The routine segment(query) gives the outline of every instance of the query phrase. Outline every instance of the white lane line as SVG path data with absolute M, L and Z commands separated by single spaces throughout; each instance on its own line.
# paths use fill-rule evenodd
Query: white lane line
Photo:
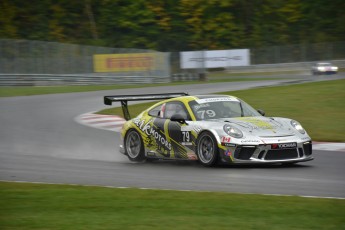
M 0 182 L 21 183 L 41 184 L 52 185 L 63 185 L 72 186 L 93 187 L 107 188 L 116 189 L 130 189 L 151 190 L 168 191 L 189 192 L 197 192 L 218 193 L 231 193 L 235 194 L 254 195 L 277 196 L 286 197 L 298 197 L 318 199 L 334 199 L 345 200 L 345 197 L 340 197 L 314 196 L 298 195 L 278 194 L 271 194 L 249 193 L 245 193 L 218 191 L 209 191 L 193 190 L 189 190 L 169 189 L 152 188 L 138 187 L 123 187 L 111 186 L 93 185 L 73 184 L 56 183 L 42 182 L 19 181 L 18 181 L 0 180 Z

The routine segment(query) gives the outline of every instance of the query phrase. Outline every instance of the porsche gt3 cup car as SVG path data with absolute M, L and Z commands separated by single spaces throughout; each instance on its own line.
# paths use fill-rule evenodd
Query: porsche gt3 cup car
M 312 67 L 312 71 L 311 69 L 313 75 L 326 74 L 336 74 L 338 70 L 338 67 L 333 65 L 330 63 L 317 63 L 316 65 Z
M 265 117 L 262 110 L 257 111 L 237 97 L 225 95 L 202 95 L 190 96 L 185 93 L 169 94 L 132 95 L 118 96 L 104 96 L 105 104 L 110 105 L 115 101 L 120 101 L 126 121 L 122 129 L 121 138 L 120 152 L 128 156 L 131 161 L 141 161 L 150 159 L 198 160 L 202 165 L 211 166 L 220 163 L 238 164 L 245 163 L 279 163 L 288 164 L 312 160 L 312 141 L 299 122 L 291 119 L 275 117 Z M 157 100 L 165 99 L 145 110 L 136 117 L 131 120 L 127 105 L 128 101 L 143 100 Z

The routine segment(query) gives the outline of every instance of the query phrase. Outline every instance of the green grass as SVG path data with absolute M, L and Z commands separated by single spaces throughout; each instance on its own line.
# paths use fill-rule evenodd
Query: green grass
M 328 81 L 286 86 L 260 88 L 248 90 L 226 92 L 220 93 L 233 95 L 243 99 L 255 108 L 265 109 L 266 116 L 285 117 L 291 118 L 300 121 L 308 133 L 315 141 L 326 141 L 345 142 L 345 80 L 337 80 L 335 81 Z M 133 117 L 154 103 L 147 103 L 128 107 L 132 117 Z M 121 108 L 112 108 L 98 112 L 101 114 L 115 114 L 122 115 Z
M 154 87 L 165 86 L 183 85 L 194 84 L 202 84 L 224 82 L 252 81 L 254 80 L 257 81 L 280 79 L 283 78 L 240 78 L 228 77 L 226 78 L 218 79 L 214 79 L 210 78 L 208 82 L 194 81 L 183 81 L 170 83 L 150 84 L 128 85 L 107 85 L 73 86 L 24 86 L 4 87 L 0 87 L 0 97 L 26 96 L 39 95 L 48 94 L 69 93 L 84 92 L 106 90 L 110 90 L 132 88 Z
M 217 192 L 192 192 L 132 189 L 118 189 L 95 187 L 17 183 L 0 182 L 0 229 L 59 229 L 63 230 L 94 229 L 238 229 L 275 229 L 279 230 L 292 229 L 333 229 L 338 230 L 345 229 L 345 200 L 325 199 L 317 199 L 297 197 L 234 194 Z

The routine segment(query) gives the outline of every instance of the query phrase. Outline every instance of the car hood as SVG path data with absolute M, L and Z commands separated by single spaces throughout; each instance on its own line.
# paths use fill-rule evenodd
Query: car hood
M 248 133 L 252 135 L 263 137 L 274 137 L 291 136 L 296 134 L 290 125 L 286 121 L 289 119 L 280 118 L 276 118 L 270 117 L 272 118 L 262 117 L 241 117 L 237 118 L 222 119 L 222 121 L 231 124 L 229 125 L 234 125 L 241 130 Z

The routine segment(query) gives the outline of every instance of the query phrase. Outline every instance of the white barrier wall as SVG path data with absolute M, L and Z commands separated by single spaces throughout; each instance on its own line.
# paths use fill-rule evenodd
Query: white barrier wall
M 236 49 L 234 50 L 226 50 L 204 51 L 196 51 L 180 52 L 180 65 L 181 69 L 189 69 L 208 68 L 212 68 L 242 66 L 250 66 L 250 53 L 249 49 Z

